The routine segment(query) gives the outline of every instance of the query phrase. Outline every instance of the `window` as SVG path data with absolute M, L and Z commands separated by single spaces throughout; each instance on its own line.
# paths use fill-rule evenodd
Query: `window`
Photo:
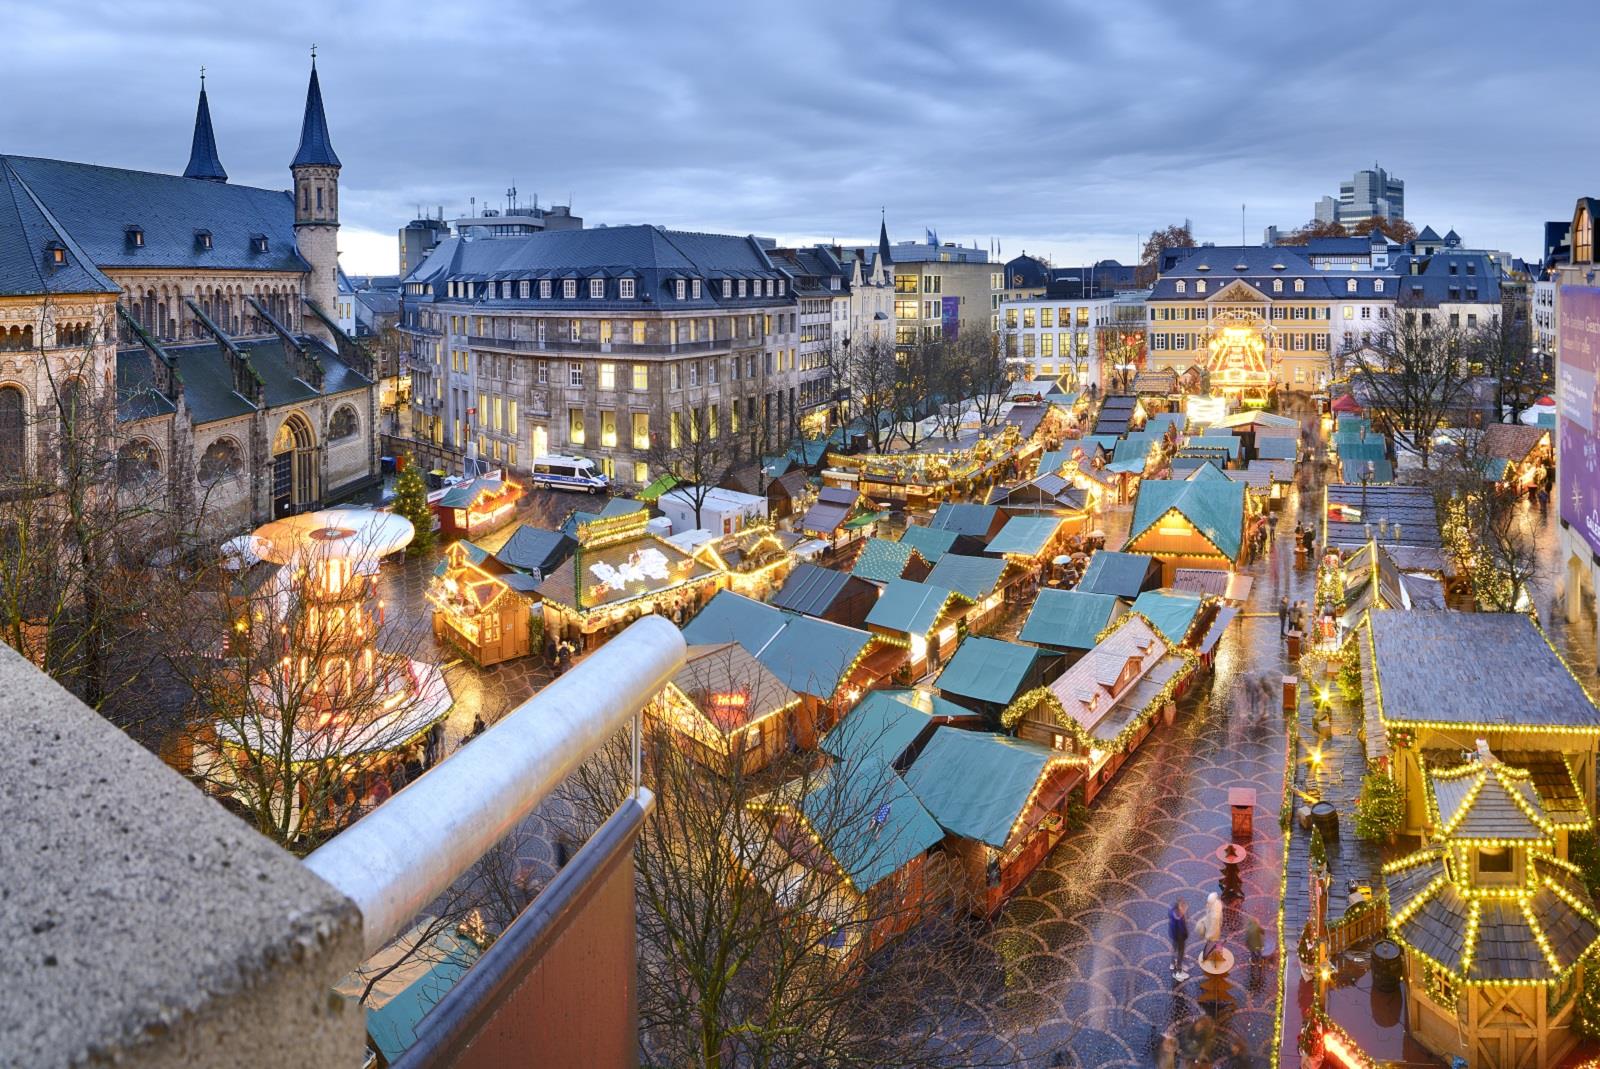
M 540 345 L 545 344 L 547 335 L 547 328 L 545 320 L 541 319 L 537 321 L 536 331 L 537 341 Z
M 1178 279 L 1175 284 L 1175 290 L 1179 293 L 1186 293 L 1186 280 Z
M 1343 318 L 1347 320 L 1354 318 L 1354 310 L 1352 306 L 1346 305 L 1343 308 Z
M 690 387 L 696 387 L 699 385 L 700 371 L 700 363 L 697 361 L 689 363 L 689 383 Z
M 601 362 L 599 366 L 599 389 L 609 391 L 615 389 L 615 364 L 608 362 Z
M 720 426 L 719 404 L 713 403 L 708 407 L 706 422 L 706 435 L 708 439 L 714 439 L 718 437 Z
M 681 388 L 681 366 L 677 363 L 670 365 L 670 389 L 675 391 Z
M 1502 874 L 1509 874 L 1513 872 L 1513 856 L 1511 851 L 1507 848 L 1492 849 L 1488 848 L 1479 848 L 1477 853 L 1479 873 Z
M 635 295 L 636 280 L 629 278 L 624 278 L 619 280 L 619 299 L 633 299 Z
M 518 413 L 518 405 L 516 399 L 505 399 L 506 418 L 504 428 L 506 433 L 513 437 L 517 436 L 519 432 Z
M 252 239 L 252 252 L 259 254 L 267 253 L 269 244 L 267 236 L 263 234 L 257 234 Z M 138 244 L 142 245 L 143 241 L 142 230 L 140 233 Z
M 1024 329 L 1030 329 L 1036 327 L 1036 316 L 1035 309 L 1031 308 L 1027 308 L 1023 309 L 1022 325 Z M 935 302 L 927 302 L 931 309 Z M 933 318 L 931 314 L 928 318 Z
M 1206 293 L 1206 283 L 1204 279 L 1196 280 L 1195 289 L 1197 293 Z
M 1346 287 L 1348 293 L 1355 293 L 1358 289 L 1358 284 L 1356 279 L 1352 278 L 1347 280 Z
M 565 279 L 563 282 L 563 289 L 562 291 L 564 299 L 575 299 L 577 295 L 577 279 Z
M 584 385 L 583 363 L 579 361 L 569 361 L 569 386 L 573 386 L 580 387 Z
M 539 281 L 539 297 L 542 299 L 549 299 L 552 294 L 552 280 L 544 279 Z
M 569 333 L 570 341 L 575 343 L 580 342 L 582 337 L 581 330 L 581 321 L 577 319 L 573 319 L 569 321 Z
M 243 466 L 240 449 L 232 438 L 221 438 L 209 445 L 201 455 L 197 475 L 199 483 L 203 486 L 210 487 L 224 480 L 234 478 L 242 472 Z
M 617 443 L 616 413 L 608 409 L 600 411 L 601 433 L 601 445 L 605 447 L 615 447 Z
M 135 248 L 143 247 L 144 243 L 144 233 L 141 227 L 133 226 L 126 229 L 126 242 L 128 246 Z
M 685 299 L 686 285 L 685 280 L 679 279 L 674 282 L 674 289 L 675 299 L 680 300 Z
M 600 322 L 600 341 L 602 345 L 608 345 L 612 341 L 613 333 L 613 321 L 609 319 L 602 319 Z
M 1294 291 L 1298 293 L 1304 292 L 1305 284 L 1305 280 L 1300 278 L 1294 279 Z
M 707 370 L 707 381 L 709 385 L 717 385 L 719 381 L 719 361 L 713 359 L 708 361 Z
M 1039 337 L 1039 346 L 1038 355 L 1045 357 L 1053 356 L 1053 350 L 1054 336 L 1051 334 L 1041 334 Z
M 196 230 L 195 235 L 196 248 L 201 251 L 210 251 L 213 246 L 212 233 L 208 230 Z M 52 251 L 60 254 L 53 262 L 60 263 L 65 262 L 64 249 L 57 245 Z
M 570 443 L 580 445 L 584 444 L 585 438 L 584 411 L 579 408 L 569 408 L 568 438 Z
M 649 471 L 647 463 L 643 461 L 636 461 L 633 466 L 633 473 L 635 482 L 642 484 L 647 484 L 649 480 Z
M 359 421 L 355 409 L 347 404 L 337 409 L 330 420 L 328 432 L 329 441 L 337 441 L 355 437 L 359 432 Z
M 722 279 L 722 297 L 725 299 L 731 298 L 733 294 L 733 284 L 731 279 Z
M 632 417 L 632 443 L 634 448 L 640 450 L 648 448 L 650 444 L 649 437 L 649 414 L 644 412 L 633 412 Z
M 1371 306 L 1362 306 L 1360 310 L 1360 319 L 1367 320 L 1371 318 Z
M 1374 280 L 1373 285 L 1373 289 L 1375 293 L 1380 293 L 1384 292 L 1384 279 L 1379 278 Z
M 1283 280 L 1280 278 L 1275 278 L 1272 282 L 1272 292 L 1279 293 L 1283 292 Z
M 692 298 L 697 300 L 702 298 L 702 280 L 697 278 L 692 280 L 691 291 Z
M 119 487 L 130 488 L 144 485 L 156 479 L 160 473 L 159 455 L 152 443 L 144 439 L 136 439 L 119 447 L 117 458 L 117 482 Z
M 544 361 L 537 361 L 537 382 L 541 385 L 548 385 L 548 363 Z M 541 342 L 543 339 L 543 324 L 541 320 L 540 326 L 541 328 Z
M 634 320 L 631 324 L 631 342 L 635 345 L 642 345 L 645 341 L 645 322 L 640 320 Z
M 604 279 L 600 278 L 594 278 L 589 280 L 589 299 L 602 299 L 605 294 L 605 286 Z
M 632 389 L 639 391 L 644 391 L 648 389 L 648 365 L 641 363 L 635 363 L 632 367 Z
M 520 299 L 528 299 L 530 296 L 531 284 L 529 280 L 521 280 L 518 284 L 518 295 Z

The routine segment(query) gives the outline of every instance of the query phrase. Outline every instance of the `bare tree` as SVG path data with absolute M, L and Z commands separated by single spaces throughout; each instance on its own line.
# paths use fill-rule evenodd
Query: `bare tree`
M 1170 249 L 1191 248 L 1196 244 L 1187 221 L 1181 225 L 1173 224 L 1152 232 L 1141 249 L 1140 264 L 1136 273 L 1136 279 L 1140 285 L 1148 285 L 1159 275 L 1162 254 Z
M 934 336 L 924 335 L 900 353 L 892 393 L 892 410 L 895 421 L 893 434 L 901 440 L 908 451 L 913 451 L 929 436 L 922 422 L 935 410 L 934 399 L 943 369 L 949 358 L 950 343 L 942 335 Z
M 1131 391 L 1133 378 L 1144 365 L 1146 358 L 1146 336 L 1142 329 L 1112 324 L 1099 328 L 1098 335 L 1102 380 L 1108 393 L 1126 393 Z
M 959 333 L 955 341 L 955 348 L 966 367 L 972 391 L 972 404 L 981 425 L 988 426 L 997 420 L 1011 383 L 1015 378 L 1013 367 L 1002 352 L 999 337 L 991 331 L 981 328 L 970 328 Z
M 649 1063 L 717 1069 L 735 1066 L 785 1067 L 978 1066 L 1006 1063 L 989 1038 L 953 1022 L 971 1022 L 965 1010 L 994 1001 L 996 969 L 967 916 L 962 881 L 940 852 L 914 859 L 900 872 L 863 891 L 850 882 L 886 859 L 903 832 L 891 824 L 913 804 L 893 771 L 863 754 L 820 766 L 804 758 L 783 759 L 756 782 L 696 765 L 662 722 L 649 719 L 644 735 L 647 776 L 658 800 L 637 848 L 641 1045 Z M 569 785 L 575 811 L 590 828 L 612 812 L 630 755 L 620 748 L 582 770 Z
M 1508 295 L 1502 302 L 1501 314 L 1468 330 L 1467 343 L 1471 361 L 1495 381 L 1495 419 L 1514 423 L 1549 387 L 1542 364 L 1533 354 L 1525 304 L 1521 306 L 1522 316 L 1517 315 L 1519 301 Z
M 859 419 L 871 452 L 882 453 L 886 445 L 886 430 L 892 422 L 895 402 L 895 384 L 899 373 L 895 343 L 888 339 L 872 338 L 867 340 L 840 343 L 831 352 L 832 378 L 837 388 L 848 395 L 843 423 Z
M 1536 529 L 1527 510 L 1519 507 L 1519 496 L 1511 489 L 1497 489 L 1491 459 L 1485 447 L 1488 435 L 1480 428 L 1467 428 L 1454 435 L 1429 475 L 1429 484 L 1439 505 L 1444 536 L 1459 573 L 1470 579 L 1478 605 L 1486 611 L 1505 612 L 1524 611 L 1529 603 L 1532 585 L 1541 572 Z
M 67 325 L 65 309 L 46 304 L 28 358 L 41 373 L 31 405 L 21 404 L 22 393 L 10 390 L 2 420 L 4 473 L 0 473 L 0 637 L 89 705 L 154 747 L 164 741 L 160 646 L 144 637 L 148 607 L 170 597 L 187 581 L 181 554 L 191 545 L 204 503 L 181 491 L 193 482 L 186 456 L 163 458 L 154 441 L 118 421 L 119 396 L 107 363 L 115 358 L 106 340 L 115 336 L 114 312 L 108 309 L 88 320 Z M 137 410 L 143 393 L 126 399 Z
M 670 413 L 667 433 L 654 432 L 647 455 L 651 471 L 673 477 L 678 483 L 671 491 L 692 506 L 697 528 L 701 523 L 701 512 L 711 493 L 744 458 L 740 437 L 732 432 L 717 403 L 708 402 L 703 393 L 697 402 L 693 398 Z M 765 420 L 759 420 L 751 433 L 765 434 Z M 754 457 L 759 465 L 761 453 L 756 451 Z
M 1402 304 L 1393 311 L 1388 326 L 1360 345 L 1348 346 L 1345 356 L 1362 403 L 1372 415 L 1373 426 L 1419 455 L 1424 470 L 1429 467 L 1435 435 L 1469 399 L 1468 339 L 1459 329 L 1430 321 L 1429 313 Z

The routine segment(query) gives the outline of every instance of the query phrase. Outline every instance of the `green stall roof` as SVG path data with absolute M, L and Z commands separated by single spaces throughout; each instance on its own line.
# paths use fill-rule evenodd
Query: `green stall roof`
M 1013 516 L 988 544 L 985 551 L 993 555 L 1013 554 L 1032 557 L 1041 554 L 1060 528 L 1064 521 L 1060 516 Z
M 961 643 L 938 677 L 936 683 L 941 692 L 959 695 L 980 701 L 1008 704 L 1016 698 L 1026 684 L 1037 661 L 1048 654 L 1036 647 L 978 636 L 968 635 Z
M 900 578 L 914 557 L 922 557 L 915 546 L 904 542 L 872 537 L 865 542 L 851 570 L 855 576 L 878 582 L 886 582 Z
M 866 618 L 866 624 L 910 635 L 927 635 L 936 626 L 947 602 L 953 598 L 970 605 L 973 599 L 957 591 L 930 583 L 894 579 L 889 581 Z
M 708 645 L 735 641 L 760 661 L 771 673 L 793 691 L 825 699 L 831 698 L 847 671 L 872 638 L 868 632 L 808 616 L 788 612 L 723 589 L 717 593 L 705 607 L 681 629 L 689 645 Z
M 957 531 L 920 525 L 914 525 L 906 528 L 899 541 L 912 546 L 931 564 L 936 563 L 944 554 L 948 553 L 960 535 Z
M 1056 754 L 1044 746 L 998 734 L 940 726 L 906 774 L 906 784 L 945 830 L 999 849 L 1005 846 L 1010 833 L 1045 769 Z
M 902 780 L 885 762 L 873 756 L 862 755 L 842 766 L 835 766 L 819 776 L 819 782 L 803 798 L 799 807 L 858 892 L 866 892 L 944 839 L 943 829 Z
M 847 761 L 860 754 L 872 755 L 892 766 L 938 717 L 974 718 L 973 712 L 927 691 L 908 689 L 870 691 L 853 710 L 820 741 L 819 748 L 825 753 Z
M 1203 605 L 1200 595 L 1182 591 L 1163 590 L 1142 592 L 1132 605 L 1132 611 L 1142 614 L 1170 644 L 1180 644 L 1187 635 Z
M 1222 553 L 1235 561 L 1242 550 L 1245 486 L 1233 482 L 1154 480 L 1146 479 L 1141 485 L 1127 542 L 1130 546 L 1140 537 L 1155 527 L 1169 511 L 1176 511 L 1184 517 Z
M 956 590 L 976 601 L 981 601 L 992 593 L 998 585 L 1008 563 L 1001 557 L 980 557 L 947 553 L 940 558 L 926 578 L 927 583 Z
M 1096 637 L 1123 611 L 1125 604 L 1116 596 L 1080 590 L 1046 588 L 1040 591 L 1025 623 L 1018 636 L 1021 640 L 1061 649 L 1092 649 L 1096 644 Z

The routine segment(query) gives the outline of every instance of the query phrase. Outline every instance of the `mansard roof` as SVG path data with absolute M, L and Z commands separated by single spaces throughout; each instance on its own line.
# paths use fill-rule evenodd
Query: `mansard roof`
M 103 270 L 142 267 L 307 272 L 310 266 L 298 253 L 293 226 L 294 208 L 290 192 L 97 165 L 25 156 L 5 156 L 0 159 L 31 191 L 36 201 L 80 247 L 94 265 Z M 197 230 L 212 233 L 210 248 L 201 249 L 195 237 Z M 130 228 L 142 233 L 142 245 L 129 240 Z M 267 238 L 265 250 L 257 252 L 256 236 Z
M 1209 246 L 1192 249 L 1156 280 L 1149 299 L 1156 301 L 1187 300 L 1199 302 L 1211 299 L 1235 281 L 1251 288 L 1265 298 L 1284 299 L 1338 299 L 1356 296 L 1392 296 L 1395 291 L 1395 272 L 1391 270 L 1323 270 L 1314 266 L 1299 248 L 1282 246 Z M 1273 291 L 1273 279 L 1287 280 L 1283 292 Z M 1205 292 L 1198 292 L 1195 280 L 1205 280 Z M 1295 279 L 1304 283 L 1299 292 L 1293 289 Z M 1354 278 L 1357 290 L 1350 292 L 1348 282 Z M 1375 288 L 1380 279 L 1384 285 L 1381 293 Z

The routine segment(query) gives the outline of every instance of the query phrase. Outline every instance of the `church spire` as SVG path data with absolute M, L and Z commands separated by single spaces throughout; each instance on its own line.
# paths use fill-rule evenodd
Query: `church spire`
M 305 106 L 300 143 L 296 154 L 291 163 L 291 168 L 306 165 L 341 167 L 340 161 L 331 146 L 315 62 L 315 49 L 313 48 L 312 65 Z
M 879 260 L 886 268 L 892 261 L 889 241 L 886 228 L 886 218 L 880 212 L 880 233 L 878 247 Z
M 183 176 L 189 178 L 226 182 L 227 176 L 218 156 L 205 86 L 204 67 L 201 71 L 201 85 L 192 142 L 191 155 Z

